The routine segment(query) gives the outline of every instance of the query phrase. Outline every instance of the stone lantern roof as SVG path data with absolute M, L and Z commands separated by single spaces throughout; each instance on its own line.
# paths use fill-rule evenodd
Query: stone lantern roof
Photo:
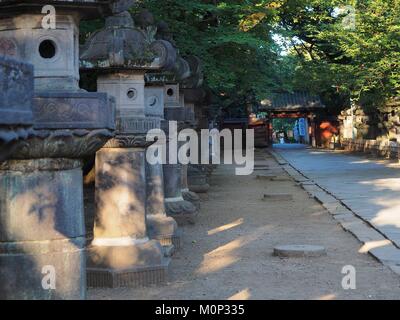
M 65 11 L 73 10 L 78 13 L 81 17 L 88 18 L 93 18 L 106 15 L 118 9 L 119 3 L 115 1 L 107 0 L 38 0 L 34 1 L 20 0 L 0 0 L 0 17 L 7 17 L 25 13 L 32 14 L 41 13 L 43 7 L 47 5 L 51 5 L 58 9 Z M 127 2 L 133 3 L 133 0 Z M 75 10 L 79 9 L 79 11 Z
M 106 23 L 104 28 L 94 33 L 87 41 L 82 49 L 82 53 L 80 57 L 81 63 L 81 69 L 95 69 L 101 72 L 112 72 L 116 71 L 139 70 L 147 71 L 151 70 L 170 69 L 175 65 L 177 54 L 175 49 L 170 42 L 163 40 L 155 40 L 156 29 L 152 26 L 142 25 L 141 28 L 135 26 L 133 19 L 128 11 L 123 11 L 106 18 Z
M 185 100 L 191 103 L 200 103 L 204 99 L 206 95 L 205 91 L 202 87 L 204 81 L 204 77 L 202 65 L 201 60 L 196 56 L 190 56 L 186 58 L 190 68 L 190 76 L 182 81 L 182 90 L 185 96 Z
M 183 88 L 193 88 L 191 89 L 199 88 L 203 85 L 204 79 L 203 68 L 201 60 L 196 56 L 189 56 L 185 58 L 189 66 L 190 70 L 190 76 L 187 78 L 183 80 L 182 85 Z

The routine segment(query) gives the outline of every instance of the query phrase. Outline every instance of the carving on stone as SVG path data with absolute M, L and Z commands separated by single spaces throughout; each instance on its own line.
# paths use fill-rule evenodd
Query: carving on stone
M 83 128 L 88 129 L 103 128 L 107 128 L 111 130 L 115 130 L 114 116 L 115 112 L 114 107 L 114 98 L 109 99 L 105 93 L 95 93 L 81 92 L 79 93 L 64 93 L 60 94 L 56 93 L 42 93 L 34 98 L 34 106 L 33 110 L 35 117 L 35 128 L 38 129 L 72 129 Z
M 13 154 L 13 159 L 27 159 L 50 158 L 68 158 L 72 159 L 83 158 L 90 156 L 103 146 L 113 135 L 112 130 L 102 129 L 91 130 L 81 129 L 76 129 L 74 130 L 34 130 L 34 137 L 28 140 L 21 141 L 17 143 L 15 152 Z
M 135 4 L 136 0 L 114 0 L 110 6 L 111 6 L 112 13 L 115 14 L 121 13 L 127 10 L 133 6 Z
M 130 68 L 150 69 L 170 68 L 174 65 L 176 58 L 176 50 L 169 42 L 155 40 L 155 36 L 156 30 L 142 21 L 143 29 L 135 28 L 133 20 L 129 12 L 126 11 L 107 18 L 105 28 L 94 33 L 87 41 L 84 46 L 80 57 L 82 69 L 119 67 Z
M 10 56 L 14 57 L 18 56 L 18 51 L 17 46 L 14 40 L 10 38 L 7 38 L 3 37 L 1 38 L 0 39 L 0 55 Z
M 10 156 L 14 150 L 16 142 L 22 139 L 26 139 L 32 135 L 32 126 L 33 122 L 32 105 L 31 101 L 33 93 L 33 69 L 31 65 L 18 62 L 12 59 L 4 57 L 0 59 L 0 162 Z
M 201 200 L 199 196 L 195 193 L 188 190 L 182 190 L 182 196 L 184 200 L 189 202 L 193 204 L 199 211 L 200 208 L 200 202 Z
M 173 217 L 177 220 L 179 225 L 181 219 L 183 220 L 188 219 L 188 222 L 193 223 L 195 218 L 198 214 L 198 210 L 197 209 L 192 203 L 187 201 L 182 198 L 182 200 L 176 201 L 168 201 L 168 198 L 165 203 L 166 211 L 167 215 Z
M 202 86 L 204 79 L 201 60 L 198 57 L 194 56 L 189 56 L 185 57 L 190 69 L 190 76 L 187 78 L 183 80 L 182 86 L 185 88 L 198 88 Z
M 153 141 L 147 141 L 146 138 L 146 134 L 138 135 L 140 134 L 137 134 L 133 135 L 119 135 L 108 141 L 104 146 L 104 148 L 146 148 L 153 144 L 155 142 Z
M 132 117 L 121 117 L 117 119 L 117 127 L 118 133 L 123 134 L 142 134 L 147 132 L 152 129 L 160 128 L 160 119 L 156 118 L 141 118 L 143 119 Z

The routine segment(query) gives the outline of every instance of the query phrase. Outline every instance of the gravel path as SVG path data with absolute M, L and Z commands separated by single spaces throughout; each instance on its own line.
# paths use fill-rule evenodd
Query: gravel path
M 214 172 L 211 183 L 212 187 L 207 198 L 203 201 L 201 213 L 196 225 L 184 228 L 184 247 L 174 256 L 170 266 L 169 282 L 164 285 L 138 289 L 121 288 L 117 289 L 89 289 L 88 299 L 345 299 L 396 299 L 400 297 L 400 278 L 369 255 L 358 252 L 361 245 L 353 236 L 343 230 L 323 208 L 282 171 L 279 164 L 264 152 L 258 151 L 256 155 L 256 165 L 267 165 L 269 170 L 257 171 L 251 176 L 235 176 L 233 166 L 221 166 Z M 275 245 L 298 244 L 321 245 L 327 249 L 327 256 L 315 258 L 282 258 L 271 256 Z M 341 272 L 343 267 L 348 265 L 355 266 L 357 290 L 343 290 L 341 283 L 344 276 Z M 257 179 L 257 175 L 277 175 L 277 181 L 269 181 L 267 177 Z M 272 199 L 274 194 L 280 194 L 279 200 Z M 263 201 L 264 194 L 273 195 Z M 283 194 L 289 195 L 285 201 Z

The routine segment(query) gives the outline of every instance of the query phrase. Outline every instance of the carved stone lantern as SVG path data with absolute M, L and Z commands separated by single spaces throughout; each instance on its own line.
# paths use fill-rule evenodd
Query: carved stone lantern
M 141 15 L 141 29 L 135 25 L 126 5 L 113 10 L 113 15 L 107 18 L 104 28 L 94 33 L 87 41 L 81 55 L 81 66 L 84 71 L 96 70 L 98 74 L 97 86 L 99 92 L 106 92 L 116 97 L 117 115 L 117 135 L 111 140 L 96 154 L 96 180 L 95 189 L 96 207 L 94 233 L 94 239 L 89 249 L 88 270 L 88 285 L 95 287 L 141 286 L 161 282 L 165 280 L 169 262 L 159 241 L 150 239 L 148 221 L 156 230 L 159 223 L 164 223 L 164 230 L 169 230 L 166 236 L 175 237 L 176 222 L 159 212 L 156 218 L 146 218 L 146 205 L 148 201 L 146 190 L 146 149 L 153 143 L 146 140 L 146 133 L 151 129 L 160 128 L 161 119 L 157 113 L 145 116 L 144 74 L 148 71 L 171 67 L 176 60 L 176 51 L 168 41 L 154 40 L 155 30 L 146 20 L 153 17 Z
M 13 299 L 85 299 L 86 289 L 85 262 L 85 236 L 83 206 L 82 159 L 93 154 L 111 138 L 115 129 L 113 104 L 105 93 L 88 93 L 79 89 L 78 46 L 78 25 L 81 18 L 98 17 L 109 8 L 108 1 L 22 1 L 0 0 L 0 46 L 5 54 L 31 63 L 34 67 L 35 90 L 33 101 L 33 133 L 29 138 L 18 142 L 8 160 L 0 164 L 0 184 L 2 188 L 0 195 L 0 230 L 2 245 L 0 257 L 0 298 Z M 42 9 L 44 5 L 52 6 L 55 29 L 44 28 Z
M 187 118 L 191 123 L 193 127 L 197 128 L 200 134 L 201 129 L 208 129 L 208 127 L 204 128 L 201 124 L 201 112 L 199 113 L 202 107 L 202 103 L 205 97 L 205 92 L 202 87 L 203 83 L 203 74 L 201 60 L 195 56 L 190 56 L 185 59 L 188 61 L 190 67 L 191 73 L 190 77 L 184 80 L 182 84 L 182 91 L 184 95 Z M 186 181 L 187 189 L 195 195 L 197 194 L 194 192 L 203 193 L 208 192 L 209 186 L 205 172 L 204 172 L 207 165 L 195 164 L 196 165 L 190 164 L 186 170 Z M 202 152 L 199 147 L 199 152 Z
M 146 163 L 147 192 L 147 225 L 150 238 L 158 240 L 165 246 L 169 246 L 173 245 L 175 250 L 181 247 L 181 233 L 177 230 L 177 226 L 175 221 L 172 217 L 168 217 L 166 213 L 165 202 L 163 165 L 161 163 L 153 164 Z M 164 85 L 158 78 L 150 73 L 146 75 L 145 100 L 145 113 L 147 117 L 155 117 L 160 119 L 160 129 L 165 128 L 164 111 Z M 171 219 L 174 223 L 169 222 Z
M 180 56 L 178 56 L 175 64 L 172 69 L 161 73 L 149 73 L 146 78 L 146 84 L 152 90 L 156 90 L 160 95 L 163 91 L 164 109 L 164 117 L 166 121 L 165 129 L 167 136 L 169 133 L 169 122 L 176 121 L 178 125 L 178 131 L 187 127 L 188 125 L 186 118 L 185 110 L 182 104 L 182 96 L 180 92 L 179 82 L 190 76 L 190 68 L 188 62 Z M 186 189 L 181 185 L 186 181 L 182 179 L 185 173 L 182 164 L 167 163 L 163 165 L 164 184 L 165 204 L 167 215 L 172 217 L 181 225 L 188 223 L 194 223 L 199 209 L 192 202 L 188 201 L 185 193 Z M 159 22 L 157 29 L 156 38 L 167 40 L 174 44 L 168 25 L 164 22 Z M 167 154 L 167 159 L 169 158 L 169 154 Z

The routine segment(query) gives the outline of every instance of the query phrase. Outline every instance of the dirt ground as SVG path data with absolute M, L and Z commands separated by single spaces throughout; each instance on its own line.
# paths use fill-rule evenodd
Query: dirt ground
M 400 299 L 400 278 L 369 255 L 358 253 L 361 245 L 351 234 L 345 232 L 322 207 L 285 174 L 275 161 L 267 153 L 259 151 L 256 155 L 257 165 L 268 164 L 269 170 L 263 171 L 255 171 L 252 176 L 235 176 L 233 166 L 219 166 L 211 178 L 211 189 L 203 202 L 200 216 L 196 225 L 183 228 L 184 234 L 183 248 L 175 254 L 170 265 L 169 282 L 164 285 L 138 289 L 121 288 L 117 289 L 89 289 L 88 299 L 211 299 L 215 300 L 234 299 Z M 327 257 L 283 259 L 272 255 L 274 246 L 285 244 L 308 244 L 323 245 L 327 250 Z M 345 265 L 353 265 L 356 269 L 356 290 L 343 290 L 341 283 L 344 276 L 341 272 Z M 283 193 L 293 195 L 293 200 L 283 201 L 262 201 L 263 194 Z M 258 174 L 273 173 L 283 177 L 282 181 L 271 181 L 256 179 Z

